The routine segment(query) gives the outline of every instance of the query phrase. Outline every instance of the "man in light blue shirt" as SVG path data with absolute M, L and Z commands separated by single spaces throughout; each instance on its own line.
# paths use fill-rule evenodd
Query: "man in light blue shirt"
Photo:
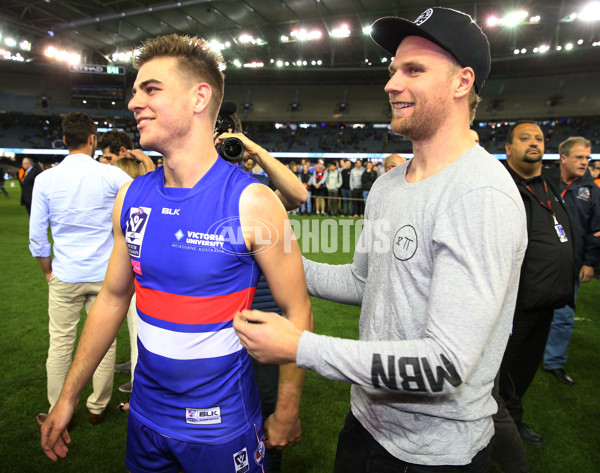
M 82 306 L 89 311 L 103 283 L 113 243 L 112 224 L 112 209 L 116 195 L 121 186 L 132 178 L 119 168 L 102 164 L 92 159 L 97 145 L 96 127 L 92 119 L 84 113 L 74 112 L 66 115 L 62 123 L 64 144 L 69 148 L 69 155 L 57 166 L 40 174 L 35 181 L 32 200 L 29 237 L 31 254 L 37 258 L 49 285 L 49 327 L 50 339 L 47 363 L 47 392 L 51 410 L 58 399 L 71 364 L 71 359 Z M 87 401 L 90 421 L 94 424 L 101 422 L 112 392 L 116 345 L 115 341 L 94 375 L 93 382 L 94 389 Z M 54 259 L 51 259 L 51 248 L 47 233 L 49 223 L 52 231 Z M 46 414 L 38 414 L 36 420 L 39 426 L 45 420 Z

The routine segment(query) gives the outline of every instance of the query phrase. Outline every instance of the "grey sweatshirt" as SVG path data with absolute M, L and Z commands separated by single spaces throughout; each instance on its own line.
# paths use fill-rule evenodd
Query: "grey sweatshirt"
M 524 207 L 513 180 L 499 162 L 478 146 L 474 146 L 457 161 L 436 174 L 418 183 L 408 183 L 405 178 L 408 161 L 375 181 L 367 202 L 365 227 L 357 246 L 352 264 L 334 266 L 303 260 L 310 295 L 344 303 L 361 305 L 360 340 L 347 340 L 303 332 L 297 352 L 297 362 L 300 367 L 314 370 L 328 378 L 352 383 L 351 410 L 360 422 L 386 450 L 396 457 L 411 463 L 431 465 L 465 465 L 488 444 L 493 434 L 492 416 L 498 408 L 490 393 L 505 349 L 511 327 L 521 265 L 527 242 Z

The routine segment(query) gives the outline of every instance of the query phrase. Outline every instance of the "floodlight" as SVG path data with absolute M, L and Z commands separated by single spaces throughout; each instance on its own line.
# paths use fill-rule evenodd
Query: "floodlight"
M 498 26 L 496 25 L 500 24 L 500 19 L 496 16 L 490 16 L 487 21 L 487 25 L 491 27 Z
M 503 25 L 511 27 L 517 25 L 521 22 L 528 16 L 528 12 L 524 11 L 519 11 L 511 13 L 510 14 L 504 17 L 501 21 Z
M 597 2 L 592 2 L 588 4 L 577 14 L 577 18 L 583 21 L 595 21 L 600 20 L 600 2 L 596 1 Z
M 344 38 L 350 36 L 351 32 L 348 25 L 346 24 L 342 24 L 337 28 L 333 29 L 331 35 L 334 37 Z

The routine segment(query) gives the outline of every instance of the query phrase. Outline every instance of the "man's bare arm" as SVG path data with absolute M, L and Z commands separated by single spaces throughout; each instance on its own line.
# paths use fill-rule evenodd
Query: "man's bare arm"
M 263 148 L 241 133 L 232 134 L 228 133 L 224 133 L 216 139 L 216 144 L 229 137 L 235 137 L 241 140 L 244 145 L 245 151 L 243 158 L 244 160 L 253 159 L 265 172 L 277 190 L 275 193 L 279 198 L 283 204 L 286 210 L 292 210 L 301 206 L 308 199 L 308 192 L 295 174 Z
M 50 278 L 52 273 L 52 265 L 51 258 L 49 257 L 37 257 L 38 262 L 48 282 Z
M 133 276 L 128 249 L 120 225 L 120 217 L 124 196 L 129 185 L 129 182 L 122 187 L 117 196 L 113 212 L 113 225 L 115 241 L 103 286 L 89 313 L 79 342 L 74 360 L 63 387 L 59 399 L 41 428 L 41 447 L 51 460 L 56 461 L 58 456 L 64 458 L 68 450 L 65 444 L 71 442 L 66 428 L 72 416 L 80 394 L 115 338 L 128 309 L 134 289 Z
M 272 192 L 264 186 L 251 185 L 244 192 L 240 201 L 240 214 L 244 223 L 244 217 L 258 218 L 268 221 L 274 228 L 278 236 L 274 242 L 253 229 L 244 233 L 251 236 L 249 246 L 262 270 L 275 300 L 286 318 L 301 331 L 312 330 L 312 310 L 306 287 L 300 251 L 296 241 L 284 242 L 284 236 L 292 234 L 290 229 L 284 230 L 289 224 L 285 210 Z M 277 405 L 274 413 L 265 424 L 268 443 L 269 447 L 282 447 L 296 443 L 300 440 L 300 424 L 298 418 L 301 394 L 304 378 L 304 370 L 298 369 L 293 362 L 280 367 L 280 376 Z M 244 230 L 248 227 L 243 224 Z

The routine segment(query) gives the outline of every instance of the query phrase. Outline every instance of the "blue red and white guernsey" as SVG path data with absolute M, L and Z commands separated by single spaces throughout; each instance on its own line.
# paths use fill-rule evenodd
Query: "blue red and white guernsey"
M 131 184 L 125 196 L 121 218 L 121 226 L 128 246 L 135 278 L 138 317 L 137 322 L 139 355 L 129 413 L 145 425 L 162 435 L 180 440 L 213 444 L 223 443 L 240 435 L 260 418 L 260 404 L 250 358 L 233 329 L 232 321 L 236 312 L 251 306 L 260 270 L 245 244 L 239 222 L 239 202 L 242 191 L 249 185 L 258 182 L 240 168 L 219 158 L 210 169 L 192 189 L 164 188 L 164 167 L 136 179 Z

